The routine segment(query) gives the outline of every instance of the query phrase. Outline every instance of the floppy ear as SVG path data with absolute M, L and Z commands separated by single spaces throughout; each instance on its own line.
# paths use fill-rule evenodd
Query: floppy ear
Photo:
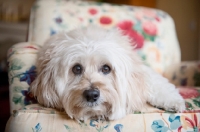
M 39 74 L 38 76 L 31 85 L 31 91 L 33 94 L 37 99 L 39 103 L 47 107 L 51 107 L 61 109 L 62 107 L 57 91 L 56 92 L 55 88 L 54 79 L 53 81 L 52 77 L 51 73 L 47 75 L 46 73 L 41 73 L 43 74 Z
M 54 79 L 53 81 L 52 77 L 51 73 L 47 75 L 46 73 L 41 73 L 43 74 L 39 74 L 35 81 L 31 84 L 31 91 L 33 94 L 37 99 L 39 103 L 47 107 L 51 107 L 61 109 L 62 107 L 57 91 L 56 92 L 55 88 Z
M 61 109 L 62 107 L 62 105 L 60 99 L 58 95 L 58 92 L 56 88 L 56 73 L 54 68 L 53 70 L 53 66 L 50 66 L 53 64 L 50 64 L 50 58 L 48 54 L 42 54 L 43 51 L 42 50 L 39 54 L 39 58 L 40 57 L 37 62 L 38 63 L 37 67 L 37 71 L 38 75 L 31 85 L 30 88 L 30 90 L 37 99 L 39 103 L 47 107 L 51 107 Z M 51 52 L 48 53 L 51 54 Z
M 62 43 L 67 40 L 65 39 L 70 39 L 67 34 L 61 32 L 55 35 L 50 37 L 44 44 L 42 48 L 40 49 L 38 53 L 37 68 L 37 73 L 38 75 L 31 85 L 30 89 L 34 96 L 36 96 L 39 103 L 44 105 L 47 107 L 54 107 L 60 109 L 62 108 L 61 98 L 62 90 L 64 89 L 66 82 L 66 77 L 63 77 L 64 75 L 63 71 L 61 71 L 62 64 L 62 59 L 59 54 L 62 49 L 66 48 L 66 45 L 62 45 L 58 43 Z

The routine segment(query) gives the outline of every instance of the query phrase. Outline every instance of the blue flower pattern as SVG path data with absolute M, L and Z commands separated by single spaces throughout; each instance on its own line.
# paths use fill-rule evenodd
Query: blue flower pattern
M 170 131 L 178 129 L 181 125 L 180 118 L 180 116 L 175 116 L 174 114 L 170 114 L 168 121 L 170 122 L 170 125 L 168 126 L 167 127 L 163 120 L 157 120 L 153 121 L 152 126 L 151 124 L 151 128 L 155 131 L 153 132 L 167 132 L 169 129 Z
M 33 132 L 41 132 L 42 128 L 39 122 L 33 129 L 32 127 Z
M 168 127 L 167 128 L 162 120 L 156 120 L 154 121 L 153 122 L 153 123 L 151 127 L 154 131 L 155 132 L 167 132 L 169 130 Z
M 37 67 L 33 66 L 31 68 L 20 76 L 20 81 L 25 81 L 30 85 L 36 77 L 36 68 Z
M 123 125 L 121 124 L 116 124 L 114 127 L 114 128 L 116 131 L 117 132 L 121 132 L 121 131 L 123 127 Z
M 26 105 L 30 104 L 34 104 L 38 102 L 37 101 L 30 92 L 30 88 L 27 90 L 21 90 L 22 95 L 25 96 L 24 101 L 25 106 Z
M 181 126 L 180 117 L 181 116 L 176 116 L 173 114 L 172 113 L 169 117 L 170 127 L 173 131 L 174 130 L 180 127 Z
M 51 28 L 50 30 L 50 34 L 51 36 L 57 33 L 54 29 Z
M 92 120 L 94 119 L 90 120 L 90 125 L 91 127 L 95 127 L 98 132 L 103 132 L 104 129 L 109 127 L 109 124 L 111 123 L 107 122 L 106 123 L 105 125 L 104 122 L 100 120 Z

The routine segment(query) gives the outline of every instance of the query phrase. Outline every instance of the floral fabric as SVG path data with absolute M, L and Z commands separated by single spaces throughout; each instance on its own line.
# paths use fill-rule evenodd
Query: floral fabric
M 191 62 L 182 62 L 178 64 L 174 64 L 171 68 L 170 66 L 169 69 L 164 72 L 164 76 L 169 79 L 169 81 L 177 86 L 200 86 L 200 61 L 195 61 Z
M 28 131 L 37 132 L 43 132 L 41 131 L 48 132 L 53 131 L 58 132 L 56 131 L 69 132 L 80 132 L 85 131 L 90 132 L 120 132 L 124 131 L 125 132 L 134 131 L 141 132 L 139 131 L 150 132 L 199 132 L 200 130 L 200 88 L 193 89 L 187 88 L 181 87 L 183 88 L 179 88 L 180 93 L 184 98 L 186 102 L 187 110 L 182 113 L 171 113 L 166 111 L 160 110 L 155 108 L 154 111 L 150 111 L 145 113 L 135 113 L 128 115 L 122 119 L 113 121 L 109 121 L 97 120 L 92 119 L 85 122 L 78 122 L 69 118 L 64 111 L 60 111 L 50 108 L 46 108 L 37 104 L 28 105 L 21 109 L 13 112 L 13 113 L 7 124 L 6 128 L 6 132 L 30 132 Z
M 9 68 L 8 69 L 9 81 L 10 101 L 10 111 L 16 110 L 21 108 L 26 105 L 30 104 L 35 103 L 37 102 L 33 96 L 29 93 L 29 87 L 32 81 L 35 79 L 36 75 L 36 68 L 35 64 L 36 64 L 37 53 L 40 46 L 38 46 L 32 43 L 20 43 L 15 45 L 8 50 L 8 64 Z
M 150 132 L 200 132 L 200 123 L 199 121 L 200 117 L 200 113 L 190 113 L 176 114 L 160 113 L 136 114 L 131 114 L 122 119 L 115 121 L 88 120 L 87 122 L 81 122 L 79 123 L 73 120 L 69 119 L 66 115 L 60 114 L 56 114 L 34 113 L 35 114 L 27 113 L 23 113 L 19 112 L 17 116 L 11 117 L 7 126 L 6 132 L 44 132 L 52 132 L 50 131 L 57 132 L 123 132 L 121 131 L 127 132 L 134 131 L 141 132 L 139 131 Z

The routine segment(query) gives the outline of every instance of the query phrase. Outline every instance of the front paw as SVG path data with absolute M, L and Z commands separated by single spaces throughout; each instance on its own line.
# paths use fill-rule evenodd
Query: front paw
M 184 99 L 181 97 L 177 97 L 179 98 L 169 99 L 167 100 L 164 105 L 164 109 L 167 111 L 178 112 L 183 112 L 186 108 Z

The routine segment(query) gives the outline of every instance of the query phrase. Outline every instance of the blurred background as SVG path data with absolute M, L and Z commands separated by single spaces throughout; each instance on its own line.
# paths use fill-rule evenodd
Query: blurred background
M 0 104 L 1 108 L 0 117 L 0 131 L 4 131 L 5 125 L 10 115 L 9 110 L 9 98 L 7 69 L 6 56 L 7 50 L 14 44 L 18 42 L 22 42 L 26 41 L 27 37 L 29 19 L 31 6 L 35 0 L 0 0 Z M 165 11 L 171 15 L 175 22 L 176 29 L 178 38 L 180 45 L 182 56 L 181 61 L 185 61 L 200 60 L 200 0 L 95 0 L 97 1 L 111 3 L 120 4 L 124 4 L 138 6 L 143 6 L 147 7 L 160 9 Z

